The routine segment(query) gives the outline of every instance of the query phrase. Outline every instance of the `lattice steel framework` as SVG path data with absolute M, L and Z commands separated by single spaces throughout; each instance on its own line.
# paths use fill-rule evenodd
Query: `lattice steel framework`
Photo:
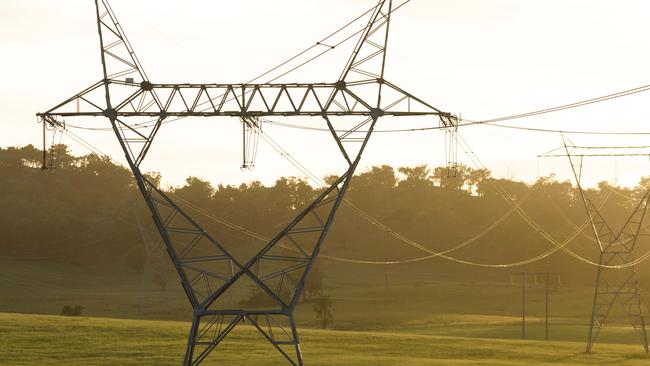
M 380 0 L 369 14 L 369 19 L 339 78 L 334 82 L 309 83 L 221 84 L 165 84 L 150 82 L 107 0 L 95 0 L 103 78 L 96 83 L 38 116 L 48 126 L 62 126 L 64 117 L 93 116 L 108 119 L 180 279 L 193 310 L 193 319 L 183 365 L 199 365 L 240 322 L 248 321 L 293 365 L 303 365 L 303 359 L 293 314 L 308 275 L 325 239 L 378 119 L 382 116 L 436 116 L 444 128 L 457 126 L 457 118 L 439 110 L 383 78 L 392 5 L 391 0 Z M 256 126 L 255 119 L 262 116 L 318 116 L 324 120 L 347 166 L 346 170 L 310 204 L 305 208 L 256 254 L 246 261 L 237 260 L 230 249 L 201 226 L 141 172 L 140 167 L 163 122 L 170 117 L 213 117 L 218 116 L 239 117 L 244 125 L 244 135 Z M 237 283 L 247 282 L 274 305 L 264 308 L 247 308 L 223 305 L 221 301 L 230 295 Z M 340 132 L 336 118 L 357 116 L 362 120 Z M 153 118 L 153 123 L 141 122 L 144 117 Z M 249 163 L 244 152 L 244 167 Z
M 598 244 L 600 254 L 599 258 L 591 317 L 585 351 L 590 352 L 597 340 L 601 330 L 607 323 L 611 311 L 615 304 L 620 304 L 623 308 L 633 327 L 638 330 L 641 343 L 645 352 L 649 352 L 645 323 L 637 277 L 634 265 L 628 265 L 635 260 L 634 249 L 641 232 L 642 225 L 647 211 L 650 197 L 650 189 L 645 193 L 619 231 L 615 232 L 610 226 L 594 204 L 587 196 L 581 184 L 584 157 L 621 156 L 637 156 L 641 155 L 650 156 L 647 151 L 642 151 L 637 147 L 589 147 L 570 145 L 565 141 L 563 149 L 569 160 L 583 204 L 588 215 L 595 238 Z M 557 156 L 551 152 L 544 156 Z

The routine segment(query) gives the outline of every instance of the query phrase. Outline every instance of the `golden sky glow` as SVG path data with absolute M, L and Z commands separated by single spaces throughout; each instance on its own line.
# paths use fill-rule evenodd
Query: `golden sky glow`
M 650 53 L 648 44 L 650 4 L 646 1 L 531 1 L 511 0 L 493 1 L 465 0 L 449 1 L 413 0 L 392 17 L 386 78 L 439 108 L 475 120 L 539 109 L 648 84 Z M 113 0 L 111 4 L 153 82 L 243 82 L 300 51 L 372 6 L 373 0 L 193 1 Z M 0 107 L 2 111 L 0 146 L 39 144 L 41 131 L 34 116 L 101 78 L 93 1 L 4 0 L 0 6 L 0 34 L 1 60 Z M 159 135 L 143 169 L 161 172 L 167 184 L 179 184 L 190 174 L 216 182 L 234 183 L 256 179 L 269 183 L 281 175 L 301 175 L 262 142 L 255 171 L 240 172 L 240 127 L 237 119 L 215 118 L 177 122 L 166 126 Z M 494 127 L 466 127 L 460 132 L 495 175 L 530 181 L 553 172 L 568 179 L 568 162 L 564 159 L 538 161 L 536 155 L 561 145 L 559 135 L 506 130 Z M 640 94 L 588 107 L 507 123 L 523 126 L 606 131 L 649 131 L 646 114 L 650 94 Z M 364 158 L 362 167 L 386 163 L 396 166 L 421 164 L 442 165 L 444 158 L 441 131 L 397 134 L 374 134 Z M 319 176 L 341 172 L 342 161 L 329 134 L 265 126 L 265 131 Z M 650 175 L 650 163 L 647 158 L 589 160 L 587 181 L 616 180 L 623 184 L 636 184 L 640 175 Z M 333 81 L 347 59 L 342 50 L 294 75 L 297 81 Z M 573 136 L 574 143 L 610 145 L 647 145 L 646 136 Z M 121 154 L 111 134 L 81 131 L 77 133 L 120 161 Z M 380 119 L 377 129 L 437 124 L 435 120 Z M 323 126 L 322 119 L 293 118 L 288 122 Z M 87 151 L 64 139 L 79 154 Z M 459 150 L 460 163 L 472 164 Z M 106 120 L 91 121 L 105 126 Z

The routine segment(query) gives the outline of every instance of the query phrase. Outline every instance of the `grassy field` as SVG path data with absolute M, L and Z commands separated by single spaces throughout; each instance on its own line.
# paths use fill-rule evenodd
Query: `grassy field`
M 586 286 L 577 286 L 566 281 L 550 292 L 550 341 L 543 341 L 544 286 L 531 284 L 527 291 L 527 341 L 521 341 L 521 288 L 510 282 L 509 272 L 495 272 L 491 277 L 471 278 L 460 272 L 447 275 L 413 268 L 358 267 L 326 267 L 325 292 L 335 300 L 334 330 L 317 330 L 317 321 L 310 304 L 299 304 L 296 315 L 307 365 L 470 365 L 605 364 L 644 365 L 650 362 L 639 345 L 638 334 L 628 327 L 613 326 L 604 329 L 594 354 L 583 354 L 593 290 Z M 34 260 L 0 260 L 0 365 L 178 365 L 183 355 L 189 325 L 190 309 L 173 273 L 169 273 L 169 283 L 166 289 L 159 289 L 138 274 L 124 269 L 98 265 L 90 266 Z M 284 360 L 251 328 L 241 325 L 206 365 L 285 365 Z M 84 317 L 72 318 L 53 316 L 61 311 L 62 305 L 78 305 L 84 306 Z M 245 359 L 244 354 L 252 355 L 252 359 Z
M 639 346 L 627 345 L 599 344 L 595 352 L 588 354 L 583 353 L 583 342 L 525 341 L 414 334 L 406 330 L 399 332 L 380 332 L 330 331 L 306 329 L 301 331 L 302 345 L 307 365 L 406 365 L 411 366 L 432 365 L 517 365 L 559 364 L 564 365 L 647 365 L 650 359 Z M 56 316 L 28 315 L 0 313 L 0 365 L 179 365 L 183 352 L 188 324 L 183 322 L 130 320 L 95 318 L 69 318 Z M 286 365 L 283 359 L 250 327 L 241 325 L 205 365 Z
M 360 267 L 342 265 L 326 267 L 325 293 L 335 300 L 335 327 L 341 330 L 379 330 L 438 323 L 440 314 L 445 318 L 451 314 L 474 315 L 494 315 L 517 318 L 521 308 L 521 291 L 518 285 L 510 283 L 509 273 L 496 273 L 490 277 L 479 278 L 463 277 L 462 271 L 445 275 L 408 268 L 382 267 Z M 175 273 L 171 272 L 172 266 L 167 263 L 165 268 L 169 268 L 167 289 L 161 290 L 138 274 L 128 270 L 97 265 L 91 266 L 58 263 L 45 260 L 40 261 L 0 260 L 0 312 L 10 312 L 44 314 L 58 314 L 64 305 L 80 305 L 85 308 L 84 315 L 114 318 L 127 318 L 161 320 L 190 320 L 190 308 Z M 594 289 L 564 283 L 559 289 L 551 291 L 550 313 L 554 320 L 570 321 L 577 324 L 587 323 Z M 530 316 L 542 316 L 544 312 L 544 290 L 542 286 L 529 286 L 527 293 L 527 308 Z M 297 318 L 303 326 L 316 326 L 317 322 L 310 306 L 298 306 Z

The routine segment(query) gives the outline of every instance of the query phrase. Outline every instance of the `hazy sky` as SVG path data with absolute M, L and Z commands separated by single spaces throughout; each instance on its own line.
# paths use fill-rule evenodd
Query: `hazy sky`
M 435 106 L 470 119 L 483 119 L 543 108 L 649 84 L 650 47 L 648 43 L 650 1 L 547 0 L 543 1 L 501 0 L 413 0 L 392 17 L 386 78 Z M 243 82 L 309 46 L 374 5 L 374 0 L 249 0 L 231 1 L 111 0 L 112 5 L 152 82 Z M 34 113 L 45 110 L 101 78 L 93 0 L 2 0 L 0 7 L 0 74 L 1 146 L 38 144 L 41 137 Z M 240 172 L 241 148 L 239 120 L 232 118 L 188 119 L 166 125 L 155 142 L 143 169 L 161 172 L 167 184 L 180 184 L 188 174 L 218 182 L 233 183 L 258 179 L 271 184 L 278 175 L 302 175 L 261 141 L 256 168 L 251 172 Z M 460 132 L 495 175 L 531 181 L 539 175 L 556 173 L 562 178 L 569 178 L 567 159 L 539 160 L 535 156 L 562 144 L 559 135 L 523 132 L 492 127 L 463 127 Z M 607 131 L 649 131 L 646 114 L 650 93 L 640 94 L 583 108 L 509 122 L 521 126 Z M 399 166 L 421 164 L 444 165 L 443 134 L 439 131 L 395 134 L 374 134 L 360 170 L 383 163 Z M 329 134 L 266 126 L 264 131 L 319 176 L 342 172 L 343 165 Z M 588 159 L 586 177 L 589 181 L 608 180 L 633 185 L 641 175 L 650 175 L 649 158 Z M 347 55 L 340 50 L 292 77 L 299 81 L 332 82 L 344 65 Z M 649 145 L 643 136 L 571 136 L 578 144 L 625 145 Z M 105 132 L 74 131 L 118 160 L 123 160 L 113 135 Z M 437 124 L 436 119 L 381 119 L 377 128 L 403 128 Z M 286 122 L 323 126 L 322 118 L 291 118 Z M 105 119 L 90 119 L 79 123 L 107 126 Z M 83 148 L 64 138 L 76 154 L 87 152 Z M 459 151 L 459 162 L 471 165 L 470 161 Z

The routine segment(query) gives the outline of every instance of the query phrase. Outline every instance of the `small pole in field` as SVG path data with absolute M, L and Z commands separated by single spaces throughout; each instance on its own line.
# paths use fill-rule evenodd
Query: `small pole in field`
M 549 337 L 548 332 L 548 328 L 549 322 L 548 324 L 549 316 L 549 274 L 547 271 L 545 278 L 545 338 L 548 342 Z
M 522 273 L 521 275 L 522 279 L 522 339 L 526 340 L 526 332 L 525 328 L 526 324 L 525 317 L 526 312 L 525 303 L 526 305 L 525 297 L 526 293 L 525 288 L 526 273 Z
M 522 272 L 518 273 L 512 273 L 510 276 L 510 283 L 514 285 L 513 276 L 521 276 L 521 316 L 522 320 L 521 327 L 521 335 L 522 339 L 526 340 L 526 286 L 526 281 L 528 276 L 532 276 L 534 284 L 538 284 L 538 275 L 544 277 L 545 283 L 544 282 L 545 290 L 545 317 L 544 321 L 545 339 L 549 341 L 549 316 L 550 294 L 550 280 L 553 275 L 556 281 L 556 287 L 560 282 L 560 274 L 547 272 L 540 273 L 528 272 Z

